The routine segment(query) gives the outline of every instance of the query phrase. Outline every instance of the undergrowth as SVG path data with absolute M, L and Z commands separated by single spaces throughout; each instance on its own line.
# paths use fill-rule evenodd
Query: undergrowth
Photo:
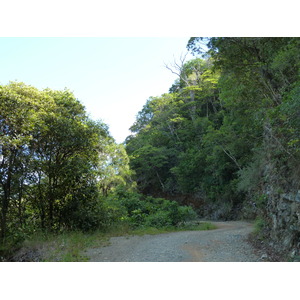
M 25 240 L 22 246 L 23 251 L 33 252 L 38 250 L 40 256 L 38 261 L 49 262 L 84 262 L 89 260 L 87 256 L 84 254 L 84 250 L 88 248 L 95 248 L 108 245 L 110 237 L 117 236 L 142 235 L 148 234 L 152 235 L 172 232 L 192 230 L 209 230 L 214 229 L 217 227 L 209 222 L 205 222 L 194 225 L 167 226 L 159 228 L 151 227 L 141 227 L 132 229 L 128 223 L 115 225 L 104 232 L 102 231 L 97 231 L 89 233 L 77 231 L 73 232 L 66 232 L 58 234 L 46 233 L 38 233 Z

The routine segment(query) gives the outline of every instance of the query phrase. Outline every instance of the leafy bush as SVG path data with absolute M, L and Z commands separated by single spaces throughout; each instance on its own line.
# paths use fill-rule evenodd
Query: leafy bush
M 159 228 L 159 227 L 174 226 L 181 222 L 195 219 L 197 216 L 196 212 L 190 207 L 184 206 L 180 206 L 176 201 L 172 201 L 161 198 L 156 198 L 149 196 L 145 196 L 136 192 L 126 191 L 123 189 L 117 189 L 115 192 L 105 199 L 106 206 L 110 208 L 109 212 L 113 214 L 111 216 L 115 222 L 128 222 L 133 227 L 147 226 Z
M 179 209 L 179 215 L 182 222 L 187 221 L 193 220 L 197 218 L 197 213 L 191 208 L 193 207 L 185 206 L 179 206 L 178 211 Z
M 156 213 L 148 215 L 145 219 L 145 221 L 144 225 L 146 226 L 159 228 L 160 227 L 165 227 L 173 225 L 172 218 L 171 220 L 170 214 L 168 211 L 164 211 L 158 210 Z
M 138 208 L 140 209 L 136 209 L 132 211 L 131 210 L 130 217 L 128 219 L 130 223 L 134 226 L 138 226 L 144 224 L 145 220 L 147 216 L 148 215 L 144 213 L 142 209 Z

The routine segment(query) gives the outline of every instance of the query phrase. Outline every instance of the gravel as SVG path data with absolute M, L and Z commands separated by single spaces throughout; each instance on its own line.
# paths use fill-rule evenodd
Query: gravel
M 226 222 L 213 222 L 218 228 L 214 230 L 204 231 L 185 231 L 154 235 L 115 237 L 111 238 L 109 246 L 89 249 L 85 251 L 84 255 L 88 256 L 91 262 L 257 262 L 262 261 L 261 254 L 255 252 L 254 248 L 247 242 L 247 238 L 252 229 L 252 224 L 247 222 L 237 221 L 230 221 Z

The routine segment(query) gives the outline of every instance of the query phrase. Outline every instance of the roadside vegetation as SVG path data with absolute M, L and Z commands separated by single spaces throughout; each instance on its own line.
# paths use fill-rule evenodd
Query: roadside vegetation
M 209 222 L 198 222 L 194 223 L 188 223 L 175 226 L 156 227 L 140 226 L 133 229 L 128 223 L 115 224 L 115 225 L 106 230 L 98 230 L 91 232 L 74 231 L 58 233 L 42 232 L 36 233 L 26 239 L 19 250 L 12 253 L 6 258 L 12 261 L 60 262 L 84 262 L 89 260 L 84 251 L 89 248 L 95 248 L 109 245 L 109 240 L 111 237 L 137 235 L 152 235 L 182 231 L 190 231 L 211 230 L 216 229 L 216 226 Z
M 0 198 L 0 256 L 4 259 L 23 246 L 30 240 L 48 239 L 56 235 L 57 241 L 53 243 L 61 245 L 63 250 L 69 243 L 80 248 L 81 242 L 86 244 L 92 236 L 92 232 L 107 232 L 112 228 L 121 223 L 133 229 L 143 226 L 159 228 L 178 225 L 179 223 L 198 217 L 191 207 L 181 206 L 177 202 L 143 195 L 137 191 L 136 184 L 132 177 L 133 173 L 129 166 L 129 159 L 123 145 L 116 144 L 105 124 L 89 119 L 84 107 L 69 90 L 55 91 L 48 89 L 41 91 L 24 83 L 12 82 L 5 86 L 0 86 Z M 61 242 L 66 236 L 70 236 L 67 243 Z
M 55 251 L 61 247 L 62 260 L 80 259 L 80 250 L 95 240 L 103 241 L 117 228 L 125 233 L 151 232 L 178 229 L 184 223 L 200 217 L 225 220 L 243 218 L 252 220 L 257 219 L 255 230 L 260 238 L 275 238 L 280 245 L 282 235 L 286 237 L 284 246 L 293 250 L 294 255 L 299 255 L 299 216 L 300 124 L 299 120 L 300 74 L 300 39 L 291 37 L 279 38 L 196 38 L 190 38 L 187 47 L 196 57 L 188 62 L 183 58 L 166 67 L 179 76 L 167 93 L 148 99 L 130 129 L 132 133 L 123 144 L 117 144 L 110 135 L 108 126 L 102 122 L 90 120 L 84 107 L 71 91 L 40 90 L 19 82 L 12 82 L 7 85 L 0 85 L 0 257 L 7 257 L 30 241 L 55 237 L 52 243 Z M 208 51 L 202 51 L 204 43 Z

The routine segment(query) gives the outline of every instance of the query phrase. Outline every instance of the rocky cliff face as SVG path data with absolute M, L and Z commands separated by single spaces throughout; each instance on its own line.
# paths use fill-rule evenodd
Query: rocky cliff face
M 281 253 L 286 257 L 292 259 L 300 255 L 300 184 L 299 180 L 300 176 L 300 169 L 299 160 L 285 149 L 273 132 L 271 126 L 267 123 L 265 126 L 264 134 L 263 157 L 260 164 L 260 168 L 262 172 L 260 183 L 260 187 L 256 187 L 256 192 L 264 197 L 264 202 L 260 209 L 259 215 L 265 220 L 265 237 L 269 244 L 277 253 Z
M 300 190 L 292 192 L 286 193 L 275 193 L 271 187 L 267 193 L 268 201 L 267 205 L 267 209 L 269 232 L 270 246 L 272 246 L 276 252 L 283 253 L 292 258 L 300 255 Z

